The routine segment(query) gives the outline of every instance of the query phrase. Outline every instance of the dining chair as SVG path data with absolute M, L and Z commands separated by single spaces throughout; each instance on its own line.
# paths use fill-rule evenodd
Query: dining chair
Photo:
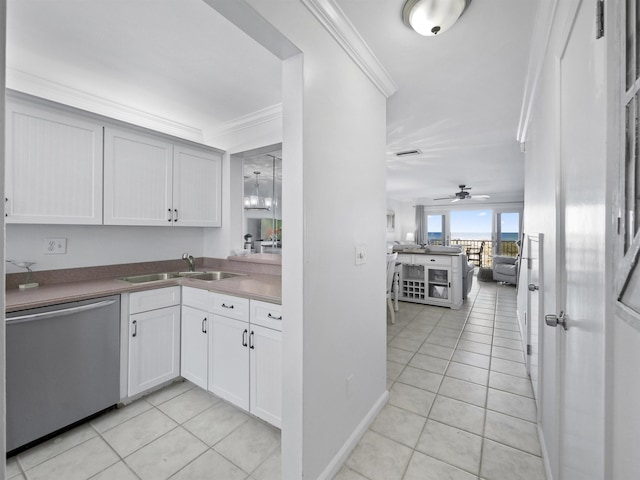
M 387 253 L 387 287 L 386 291 L 387 305 L 389 312 L 392 324 L 396 323 L 395 322 L 395 313 L 394 306 L 392 302 L 392 295 L 394 292 L 394 282 L 396 274 L 396 262 L 398 254 L 397 253 Z M 396 289 L 396 299 L 397 297 L 397 287 Z

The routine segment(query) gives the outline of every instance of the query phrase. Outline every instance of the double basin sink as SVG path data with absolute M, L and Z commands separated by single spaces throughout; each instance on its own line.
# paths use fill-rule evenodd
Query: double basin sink
M 174 279 L 179 278 L 188 278 L 206 281 L 214 281 L 232 277 L 241 276 L 241 274 L 219 271 L 197 272 L 176 272 L 160 273 L 136 275 L 121 278 L 121 280 L 136 284 Z

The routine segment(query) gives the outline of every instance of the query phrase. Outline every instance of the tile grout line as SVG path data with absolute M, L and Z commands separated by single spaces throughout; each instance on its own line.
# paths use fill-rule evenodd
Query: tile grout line
M 487 414 L 488 410 L 488 399 L 489 395 L 490 385 L 491 368 L 493 360 L 493 334 L 495 331 L 495 312 L 494 317 L 492 331 L 492 339 L 487 382 L 487 387 L 485 395 L 485 403 L 483 425 L 483 432 L 480 451 L 479 458 L 478 474 L 478 478 L 481 478 L 481 475 L 483 463 L 484 448 L 485 448 Z M 497 311 L 497 308 L 499 293 L 496 288 L 495 306 L 494 307 Z
M 416 451 L 419 451 L 415 447 L 424 433 L 432 410 L 443 382 L 452 359 L 454 355 L 461 336 L 468 321 L 469 316 L 473 308 L 473 304 L 467 311 L 463 325 L 461 327 L 460 332 L 452 349 L 451 357 L 450 356 L 441 378 L 438 384 L 436 391 L 434 395 L 434 399 L 427 411 L 425 422 L 418 437 L 417 436 L 418 440 L 412 450 L 409 460 L 406 465 L 402 473 L 401 478 L 404 478 L 406 474 L 412 459 L 414 456 Z M 447 312 L 442 315 L 436 326 L 440 324 L 444 318 Z M 478 292 L 474 298 L 473 303 L 477 300 Z M 422 347 L 428 338 L 424 341 L 419 348 L 423 348 Z M 449 465 L 452 465 L 447 462 L 443 462 Z M 453 465 L 456 468 L 460 468 Z M 467 471 L 463 469 L 459 470 Z M 435 459 L 441 461 L 443 460 Z

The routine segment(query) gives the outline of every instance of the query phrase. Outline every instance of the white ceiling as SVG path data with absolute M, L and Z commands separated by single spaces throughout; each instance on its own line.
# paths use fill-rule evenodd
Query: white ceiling
M 422 37 L 404 25 L 401 16 L 404 0 L 336 0 L 400 88 L 388 101 L 387 134 L 388 158 L 387 196 L 395 199 L 430 204 L 448 204 L 447 200 L 433 203 L 432 198 L 453 194 L 461 183 L 473 188 L 472 193 L 492 195 L 491 201 L 523 201 L 523 156 L 516 138 L 529 54 L 530 40 L 538 2 L 534 0 L 473 0 L 459 20 L 451 29 L 436 37 Z M 411 149 L 421 149 L 422 155 L 398 159 L 394 153 Z
M 7 64 L 8 68 L 40 77 L 86 93 L 199 129 L 217 129 L 222 124 L 281 103 L 281 61 L 200 0 L 9 0 L 7 16 Z
M 523 197 L 523 157 L 516 139 L 530 40 L 537 0 L 474 0 L 454 28 L 437 37 L 422 37 L 402 24 L 401 11 L 405 0 L 336 0 L 400 88 L 388 101 L 388 195 L 392 199 L 432 204 L 432 198 L 453 194 L 461 182 L 474 188 L 471 193 L 492 194 L 492 201 L 521 201 Z M 242 117 L 278 104 L 281 100 L 280 61 L 199 0 L 9 0 L 7 24 L 7 69 L 37 77 L 202 130 L 215 130 Z M 419 148 L 424 154 L 399 160 L 394 152 Z

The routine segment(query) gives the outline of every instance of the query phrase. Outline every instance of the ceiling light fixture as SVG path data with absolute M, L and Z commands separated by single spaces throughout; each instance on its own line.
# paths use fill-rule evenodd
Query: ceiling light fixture
M 272 197 L 261 197 L 259 190 L 259 179 L 260 171 L 253 171 L 254 175 L 256 176 L 255 183 L 255 191 L 253 195 L 245 196 L 244 199 L 244 208 L 247 210 L 270 210 L 272 205 Z
M 403 8 L 402 16 L 404 23 L 421 35 L 426 36 L 435 36 L 451 28 L 463 13 L 472 0 L 407 0 Z

